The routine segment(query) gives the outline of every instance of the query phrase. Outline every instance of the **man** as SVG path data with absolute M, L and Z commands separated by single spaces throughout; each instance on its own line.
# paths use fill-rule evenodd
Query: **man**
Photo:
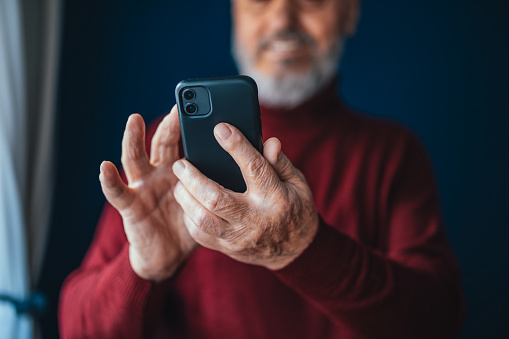
M 448 246 L 441 221 L 437 193 L 428 161 L 419 143 L 403 128 L 349 111 L 335 93 L 335 75 L 343 39 L 354 34 L 360 5 L 354 0 L 233 0 L 234 55 L 241 71 L 254 77 L 259 86 L 263 132 L 266 140 L 262 154 L 257 153 L 234 126 L 219 123 L 214 131 L 217 141 L 239 164 L 249 189 L 243 194 L 230 192 L 204 176 L 179 154 L 179 124 L 175 107 L 162 121 L 152 137 L 148 159 L 143 119 L 138 115 L 129 117 L 123 142 L 122 162 L 128 185 L 123 182 L 113 163 L 102 163 L 100 179 L 104 194 L 111 205 L 106 206 L 94 241 L 81 267 L 70 276 L 63 286 L 60 309 L 60 328 L 63 337 L 122 338 L 163 337 L 266 338 L 457 338 L 461 322 L 462 303 L 457 265 Z

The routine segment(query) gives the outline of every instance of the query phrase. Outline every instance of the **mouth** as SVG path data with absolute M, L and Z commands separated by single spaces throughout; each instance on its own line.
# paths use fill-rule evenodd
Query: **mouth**
M 274 67 L 282 67 L 286 69 L 290 68 L 294 69 L 296 68 L 307 67 L 314 53 L 313 49 L 316 45 L 313 39 L 307 34 L 300 32 L 287 32 L 280 32 L 271 36 L 262 39 L 259 44 L 258 54 L 258 58 L 260 65 L 271 69 Z
M 290 53 L 299 51 L 305 47 L 305 44 L 298 40 L 292 39 L 293 40 L 286 39 L 284 40 L 274 40 L 269 43 L 266 49 L 273 52 L 282 53 Z
M 309 45 L 301 40 L 295 39 L 273 39 L 265 45 L 263 50 L 269 58 L 278 61 L 283 61 L 288 62 L 292 60 L 297 59 L 304 56 L 308 54 L 309 50 Z

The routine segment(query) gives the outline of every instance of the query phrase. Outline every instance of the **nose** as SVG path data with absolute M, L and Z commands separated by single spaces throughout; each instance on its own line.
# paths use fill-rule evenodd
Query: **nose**
M 271 20 L 270 20 L 272 28 L 275 32 L 289 29 L 296 28 L 299 22 L 298 7 L 295 0 L 275 0 L 271 12 Z

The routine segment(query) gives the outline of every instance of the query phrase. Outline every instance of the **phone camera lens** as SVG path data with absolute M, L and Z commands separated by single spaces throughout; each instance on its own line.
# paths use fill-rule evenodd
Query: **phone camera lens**
M 194 91 L 190 89 L 188 89 L 184 91 L 183 95 L 186 100 L 191 100 L 195 98 L 195 96 L 196 96 Z
M 185 109 L 186 113 L 191 114 L 192 114 L 196 113 L 198 108 L 197 107 L 196 105 L 192 103 L 189 103 L 185 105 Z

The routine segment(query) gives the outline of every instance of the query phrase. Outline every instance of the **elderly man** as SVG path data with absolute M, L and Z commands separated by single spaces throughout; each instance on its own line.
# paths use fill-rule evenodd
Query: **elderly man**
M 429 162 L 419 143 L 406 130 L 394 124 L 369 118 L 348 109 L 336 95 L 336 69 L 345 38 L 355 33 L 360 4 L 355 0 L 233 0 L 234 55 L 241 72 L 252 76 L 259 85 L 263 132 L 266 142 L 260 155 L 234 126 L 219 123 L 214 131 L 217 141 L 240 166 L 248 188 L 244 194 L 228 191 L 203 175 L 179 154 L 179 124 L 176 107 L 161 121 L 147 150 L 145 146 L 145 126 L 139 114 L 129 117 L 123 141 L 122 162 L 126 177 L 123 181 L 113 163 L 102 163 L 100 180 L 107 202 L 94 240 L 82 266 L 67 279 L 61 294 L 60 327 L 63 338 L 141 338 L 150 336 L 200 338 L 457 338 L 461 324 L 462 302 L 457 265 L 448 246 L 441 221 L 437 192 Z

